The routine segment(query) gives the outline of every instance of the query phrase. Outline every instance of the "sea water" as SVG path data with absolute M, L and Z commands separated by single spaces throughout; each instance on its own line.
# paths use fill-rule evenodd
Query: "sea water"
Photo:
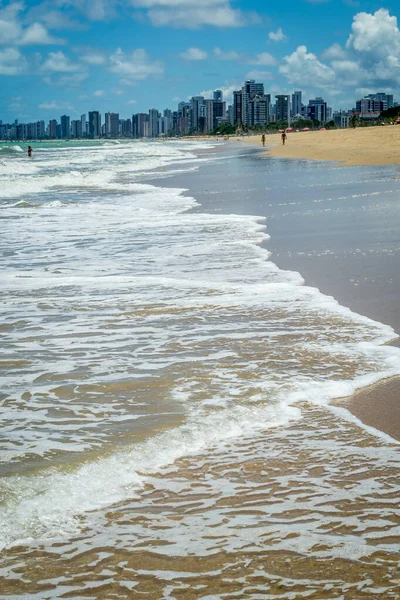
M 17 145 L 0 145 L 1 254 L 2 258 L 1 427 L 0 539 L 6 559 L 7 596 L 56 597 L 81 589 L 109 585 L 104 597 L 128 597 L 135 585 L 140 598 L 223 598 L 226 591 L 255 598 L 278 585 L 282 598 L 292 598 L 300 579 L 303 593 L 323 588 L 315 582 L 316 561 L 365 558 L 372 565 L 377 548 L 390 563 L 399 531 L 393 520 L 394 474 L 399 462 L 396 443 L 353 424 L 350 415 L 328 408 L 331 400 L 400 372 L 400 349 L 383 344 L 396 337 L 392 328 L 350 311 L 314 288 L 306 287 L 300 273 L 278 269 L 263 244 L 269 238 L 264 219 L 253 215 L 206 214 L 184 189 L 157 185 L 157 178 L 197 169 L 204 162 L 224 159 L 204 142 L 138 142 L 38 143 L 30 161 Z M 294 556 L 311 560 L 308 573 L 292 573 Z M 28 573 L 31 559 L 51 570 L 53 576 Z M 255 581 L 254 587 L 233 572 L 235 562 Z M 265 563 L 265 550 L 280 553 L 275 566 Z M 189 556 L 217 559 L 201 569 Z M 381 589 L 391 598 L 390 568 Z M 76 557 L 75 574 L 60 575 Z M 217 592 L 221 572 L 229 572 L 225 586 Z M 106 571 L 88 568 L 104 557 Z M 350 598 L 362 579 L 348 583 Z M 22 567 L 27 586 L 14 580 Z M 324 580 L 324 566 L 320 578 L 328 593 L 333 581 Z M 371 504 L 360 512 L 345 507 Z M 369 582 L 365 594 L 377 593 Z M 174 566 L 166 557 L 179 559 Z

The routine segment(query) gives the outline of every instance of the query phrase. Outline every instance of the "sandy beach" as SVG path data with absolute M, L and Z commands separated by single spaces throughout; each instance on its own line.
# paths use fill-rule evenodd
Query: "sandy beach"
M 289 132 L 286 144 L 282 146 L 280 134 L 266 135 L 266 145 L 271 156 L 277 157 L 332 161 L 339 162 L 343 166 L 384 165 L 400 164 L 400 126 L 383 126 L 379 127 L 373 127 L 324 131 L 294 132 Z M 261 146 L 261 135 L 238 138 L 233 138 L 252 145 Z

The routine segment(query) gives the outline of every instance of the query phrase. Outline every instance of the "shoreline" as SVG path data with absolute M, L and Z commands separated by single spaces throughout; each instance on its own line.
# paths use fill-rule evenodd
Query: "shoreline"
M 389 378 L 383 379 L 372 385 L 359 389 L 350 397 L 334 399 L 330 405 L 346 409 L 364 424 L 388 435 L 394 439 L 400 441 L 400 376 L 394 376 Z M 297 270 L 305 279 L 305 285 L 319 288 L 323 293 L 337 297 L 332 291 L 324 287 L 324 281 L 320 272 L 315 281 L 311 281 L 303 271 L 300 261 L 288 264 L 281 260 L 282 257 L 273 252 L 272 260 L 279 268 Z M 202 205 L 200 211 L 209 212 L 212 207 L 204 205 L 202 194 L 207 198 L 207 189 L 199 194 L 196 186 L 197 182 L 191 177 L 181 185 L 180 178 L 173 177 L 173 184 L 171 177 L 161 182 L 159 178 L 156 185 L 162 185 L 187 188 L 186 194 L 194 197 Z M 235 145 L 239 152 L 247 147 L 250 153 L 256 151 L 256 155 L 265 157 L 265 153 L 259 143 L 259 138 L 249 138 L 249 144 L 244 147 L 241 143 Z M 351 310 L 360 314 L 364 313 L 357 304 L 353 305 L 348 299 L 344 300 L 342 296 L 338 301 L 345 306 L 349 306 Z M 214 146 L 210 153 L 218 153 L 225 150 L 234 154 L 233 144 L 225 143 L 223 147 Z M 226 196 L 228 204 L 223 210 L 236 212 L 236 207 L 229 206 L 229 194 L 225 188 L 223 196 Z M 204 173 L 206 166 L 200 166 L 199 172 L 204 172 L 199 176 L 206 180 L 208 175 Z M 388 345 L 400 346 L 400 338 L 394 338 Z M 400 333 L 400 323 L 392 323 L 396 333 Z M 245 214 L 256 214 L 252 206 Z M 271 250 L 270 243 L 275 235 L 272 233 L 267 250 Z M 358 264 L 354 263 L 352 268 L 358 268 Z M 212 180 L 206 186 L 212 186 Z M 231 141 L 237 141 L 231 137 Z M 198 155 L 204 155 L 203 151 Z M 154 180 L 148 182 L 154 184 Z M 400 138 L 400 127 L 398 133 Z
M 317 161 L 331 161 L 337 166 L 349 166 L 400 165 L 400 125 L 387 126 L 365 127 L 363 128 L 300 132 L 288 132 L 288 137 L 284 147 L 281 142 L 280 134 L 271 134 L 266 136 L 266 144 L 265 151 L 270 157 L 282 158 L 303 159 Z M 261 134 L 253 136 L 234 137 L 230 138 L 249 145 L 261 147 Z

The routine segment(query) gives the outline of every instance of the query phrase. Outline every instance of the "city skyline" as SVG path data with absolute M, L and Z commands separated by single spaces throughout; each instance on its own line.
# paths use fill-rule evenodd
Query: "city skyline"
M 96 109 L 104 114 L 111 107 L 123 117 L 155 107 L 160 110 L 196 95 L 208 97 L 213 89 L 222 89 L 228 104 L 232 103 L 232 94 L 245 79 L 261 81 L 271 94 L 287 94 L 299 88 L 309 97 L 323 96 L 332 107 L 351 107 L 354 100 L 379 89 L 397 95 L 400 88 L 400 66 L 396 58 L 400 52 L 400 33 L 396 15 L 397 3 L 349 0 L 324 2 L 290 0 L 283 6 L 267 6 L 260 0 L 206 0 L 196 9 L 189 0 L 128 0 L 124 3 L 113 0 L 27 0 L 23 3 L 15 0 L 4 0 L 0 8 L 0 113 L 4 121 L 50 119 L 52 115 L 68 112 L 72 118 L 78 118 L 85 111 Z
M 288 128 L 292 122 L 304 127 L 309 124 L 313 127 L 322 126 L 331 121 L 335 127 L 349 127 L 350 121 L 354 114 L 363 120 L 376 121 L 380 116 L 381 112 L 399 105 L 393 95 L 382 92 L 376 92 L 357 100 L 353 109 L 345 111 L 334 111 L 321 96 L 310 98 L 307 104 L 303 103 L 303 90 L 296 90 L 291 94 L 278 94 L 274 96 L 265 92 L 264 84 L 253 80 L 246 80 L 240 90 L 233 91 L 233 104 L 227 106 L 222 90 L 213 90 L 211 99 L 200 96 L 192 96 L 190 102 L 180 102 L 176 110 L 167 108 L 160 112 L 156 109 L 149 109 L 147 113 L 132 114 L 132 118 L 121 119 L 119 113 L 109 112 L 104 114 L 104 123 L 100 111 L 90 111 L 81 115 L 79 119 L 71 119 L 70 115 L 61 115 L 59 124 L 56 119 L 49 120 L 47 126 L 44 120 L 28 123 L 4 123 L 0 118 L 0 140 L 12 140 L 82 138 L 96 139 L 101 138 L 154 138 L 160 136 L 176 136 L 214 133 L 222 126 L 230 126 L 229 132 L 269 127 L 273 123 Z

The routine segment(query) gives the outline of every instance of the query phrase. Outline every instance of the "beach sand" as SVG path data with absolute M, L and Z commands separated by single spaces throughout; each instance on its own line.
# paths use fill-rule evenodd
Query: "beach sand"
M 276 157 L 308 159 L 340 162 L 342 166 L 381 165 L 400 164 L 400 126 L 382 126 L 325 131 L 289 132 L 286 144 L 282 146 L 280 134 L 266 135 L 266 144 L 270 155 Z M 261 146 L 261 135 L 238 138 L 233 138 L 252 145 Z

